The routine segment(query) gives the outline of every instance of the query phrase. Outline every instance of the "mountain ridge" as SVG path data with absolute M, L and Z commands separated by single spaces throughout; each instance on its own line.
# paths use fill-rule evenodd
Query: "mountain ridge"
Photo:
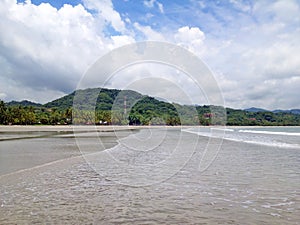
M 261 108 L 252 107 L 250 108 L 244 109 L 244 111 L 251 112 L 266 112 L 281 113 L 285 113 L 300 114 L 300 109 L 280 109 L 272 110 L 268 110 Z
M 73 99 L 76 93 L 77 92 L 89 90 L 93 90 L 97 92 L 102 92 L 100 91 L 107 93 L 107 90 L 115 91 L 115 93 L 119 93 L 122 91 L 126 91 L 138 93 L 141 96 L 146 96 L 150 97 L 152 96 L 144 95 L 142 95 L 142 94 L 132 90 L 120 90 L 116 89 L 98 88 L 89 88 L 85 89 L 80 89 L 72 92 L 61 97 L 48 102 L 44 104 L 39 103 L 27 100 L 16 101 L 14 100 L 5 103 L 9 106 L 22 106 L 27 107 L 31 106 L 36 107 L 47 107 L 45 108 L 60 107 L 61 109 L 61 100 L 62 101 L 66 102 L 66 106 L 63 106 L 62 108 L 65 109 L 69 107 L 72 107 L 73 103 Z M 283 113 L 300 114 L 300 109 L 281 109 L 269 110 L 261 108 L 255 107 L 249 107 L 251 108 L 241 109 L 242 110 L 248 112 L 254 112 L 252 113 L 263 112 Z M 166 101 L 162 98 L 154 97 L 152 97 L 158 100 L 164 102 L 169 103 L 171 102 Z M 114 96 L 110 96 L 111 98 Z M 239 109 L 234 109 L 237 110 Z
M 26 107 L 31 106 L 36 107 L 43 106 L 43 104 L 34 102 L 32 101 L 26 100 L 16 101 L 15 100 L 5 103 L 9 106 L 23 106 L 25 107 L 28 106 Z
M 221 106 L 205 105 L 183 105 L 176 103 L 169 103 L 147 95 L 144 95 L 136 91 L 100 88 L 88 88 L 86 89 L 78 90 L 42 105 L 28 101 L 14 102 L 6 104 L 0 101 L 0 124 L 17 124 L 21 125 L 38 124 L 47 124 L 51 125 L 64 124 L 86 124 L 109 125 L 217 125 L 240 126 L 300 126 L 300 114 L 297 114 L 298 110 L 273 112 L 259 108 L 239 109 L 225 108 Z

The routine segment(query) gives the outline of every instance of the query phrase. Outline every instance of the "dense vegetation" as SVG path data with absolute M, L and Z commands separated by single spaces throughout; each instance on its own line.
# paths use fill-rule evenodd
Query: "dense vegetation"
M 24 125 L 43 124 L 48 125 L 71 124 L 124 125 L 128 124 L 133 125 L 224 125 L 225 120 L 227 125 L 255 125 L 266 126 L 296 125 L 300 126 L 300 114 L 282 111 L 277 112 L 261 111 L 253 111 L 239 110 L 228 108 L 225 109 L 217 106 L 191 106 L 167 103 L 148 96 L 142 95 L 134 91 L 127 90 L 123 91 L 114 89 L 103 89 L 98 88 L 92 89 L 79 90 L 63 97 L 43 105 L 26 101 L 5 103 L 0 100 L 0 124 Z

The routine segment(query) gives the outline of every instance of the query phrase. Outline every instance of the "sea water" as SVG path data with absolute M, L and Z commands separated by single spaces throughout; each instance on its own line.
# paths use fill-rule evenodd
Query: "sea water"
M 274 127 L 270 128 L 165 128 L 145 128 L 137 132 L 125 131 L 90 133 L 1 133 L 0 150 L 1 169 L 0 174 L 0 224 L 111 224 L 115 223 L 126 224 L 244 224 L 299 224 L 300 202 L 299 192 L 300 188 L 300 152 L 299 128 Z
M 300 127 L 257 127 L 253 128 L 249 127 L 245 128 L 240 127 L 236 128 L 213 128 L 215 127 L 209 128 L 202 127 L 200 128 L 193 128 L 185 129 L 184 131 L 197 134 L 203 136 L 213 137 L 220 138 L 233 141 L 240 142 L 262 145 L 274 147 L 293 148 L 300 148 Z

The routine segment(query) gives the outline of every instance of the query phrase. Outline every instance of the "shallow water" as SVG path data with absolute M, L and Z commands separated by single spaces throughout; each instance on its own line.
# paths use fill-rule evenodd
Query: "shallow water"
M 178 128 L 145 129 L 138 133 L 128 132 L 102 132 L 99 145 L 99 135 L 80 133 L 73 135 L 69 133 L 57 134 L 19 140 L 0 140 L 1 163 L 0 192 L 0 224 L 107 224 L 121 223 L 126 224 L 184 224 L 299 224 L 300 180 L 299 148 L 272 146 L 225 140 L 221 144 L 220 139 L 183 132 Z M 205 160 L 213 162 L 203 173 L 200 169 Z M 117 146 L 116 139 L 120 139 Z

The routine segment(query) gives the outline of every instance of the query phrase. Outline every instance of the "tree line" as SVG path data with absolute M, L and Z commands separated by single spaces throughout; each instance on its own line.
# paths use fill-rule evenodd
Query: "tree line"
M 88 88 L 90 89 L 78 90 L 43 105 L 34 103 L 27 101 L 6 103 L 0 100 L 0 124 L 10 125 L 37 125 L 35 124 L 48 125 L 87 124 L 106 125 L 200 125 L 230 125 L 241 126 L 245 125 L 250 126 L 291 126 L 295 125 L 300 126 L 300 114 L 296 114 L 285 112 L 271 112 L 267 111 L 259 112 L 252 112 L 228 108 L 224 108 L 220 106 L 205 105 L 201 106 L 183 105 L 161 101 L 155 98 L 129 90 L 123 90 L 99 88 Z
M 159 101 L 151 97 L 146 97 L 137 102 L 125 113 L 123 107 L 109 107 L 105 105 L 104 109 L 100 106 L 92 111 L 86 108 L 78 109 L 74 109 L 71 107 L 60 107 L 31 106 L 13 105 L 11 106 L 0 100 L 0 124 L 5 125 L 60 125 L 77 124 L 116 125 L 167 125 L 171 126 L 176 125 L 215 125 L 256 126 L 300 126 L 300 115 L 282 112 L 277 113 L 269 112 L 250 112 L 228 108 L 226 108 L 226 118 L 220 118 L 220 115 L 216 115 L 219 107 L 215 107 L 212 111 L 212 106 L 187 106 Z M 219 110 L 224 110 L 220 106 Z
M 25 106 L 19 105 L 9 106 L 0 99 L 0 124 L 7 125 L 35 125 L 40 124 L 47 125 L 72 124 L 72 110 L 73 109 L 69 108 L 65 110 L 60 110 L 56 108 L 37 107 L 33 106 Z

